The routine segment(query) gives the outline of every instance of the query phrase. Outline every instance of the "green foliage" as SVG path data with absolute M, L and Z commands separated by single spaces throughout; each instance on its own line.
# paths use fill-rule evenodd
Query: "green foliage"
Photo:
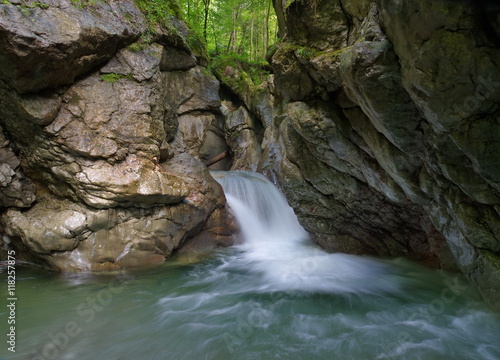
M 13 4 L 7 0 L 1 0 L 0 4 L 11 5 L 16 5 L 20 7 L 22 12 L 24 13 L 28 12 L 28 9 L 38 8 L 42 9 L 46 9 L 49 8 L 49 5 L 36 1 L 23 1 L 21 5 Z
M 315 54 L 317 51 L 313 49 L 305 47 L 301 47 L 296 50 L 296 54 L 301 57 L 306 58 L 312 58 Z
M 180 6 L 183 13 L 183 17 L 188 23 L 194 34 L 205 42 L 208 52 L 214 56 L 231 53 L 241 55 L 248 60 L 257 60 L 264 59 L 268 46 L 276 41 L 277 31 L 277 22 L 272 5 L 272 0 L 179 0 Z
M 38 8 L 45 9 L 49 8 L 49 5 L 44 3 L 38 2 L 32 2 L 34 3 L 30 3 L 29 2 L 28 7 L 33 8 L 37 7 Z
M 100 1 L 96 0 L 71 0 L 74 5 L 78 8 L 81 9 L 85 9 L 91 7 L 97 3 L 98 2 L 102 2 L 103 0 Z
M 291 56 L 295 56 L 308 59 L 314 58 L 325 53 L 321 51 L 313 48 L 299 46 L 299 45 L 287 42 L 282 42 L 277 45 L 277 49 L 273 52 L 277 61 L 282 62 L 286 61 L 287 58 Z
M 157 33 L 158 33 L 159 27 L 163 28 L 168 34 L 181 38 L 183 37 L 178 35 L 178 31 L 174 24 L 175 23 L 174 18 L 182 19 L 182 18 L 179 6 L 176 0 L 134 0 L 136 4 L 145 16 L 149 26 L 148 30 L 142 35 L 143 41 L 147 43 L 153 42 Z
M 180 8 L 178 4 L 175 0 L 135 0 L 135 3 L 144 14 L 149 22 L 151 26 L 158 25 L 167 25 L 173 15 L 178 18 L 181 18 L 181 12 Z
M 210 67 L 219 79 L 222 82 L 228 86 L 237 93 L 248 92 L 259 92 L 265 89 L 265 86 L 270 75 L 269 65 L 262 61 L 248 61 L 243 55 L 237 54 L 228 54 L 224 55 L 221 55 L 213 59 Z
M 150 28 L 143 33 L 141 38 L 145 44 L 149 44 L 152 43 L 153 39 L 155 35 L 155 30 Z
M 193 49 L 206 49 L 207 44 L 205 42 L 203 38 L 198 32 L 194 31 L 190 31 L 187 38 L 188 45 Z
M 138 41 L 134 43 L 133 43 L 126 48 L 131 51 L 136 53 L 139 52 L 145 48 L 149 42 L 145 41 Z
M 130 80 L 134 79 L 133 78 L 132 74 L 127 74 L 127 75 L 112 73 L 106 73 L 108 74 L 103 74 L 100 76 L 100 80 L 103 81 L 111 83 L 113 83 L 121 79 L 125 78 Z

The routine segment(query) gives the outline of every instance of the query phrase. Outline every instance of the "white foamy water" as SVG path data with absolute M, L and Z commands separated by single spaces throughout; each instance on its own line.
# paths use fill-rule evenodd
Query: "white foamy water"
M 380 262 L 368 258 L 343 254 L 330 254 L 315 246 L 309 239 L 307 233 L 300 224 L 292 209 L 279 189 L 262 175 L 255 173 L 239 171 L 235 172 L 212 172 L 215 179 L 222 185 L 228 202 L 240 226 L 244 241 L 240 247 L 243 251 L 242 258 L 235 261 L 233 265 L 238 266 L 261 273 L 263 282 L 262 287 L 284 290 L 299 290 L 311 292 L 378 293 L 397 290 L 397 280 L 387 272 L 387 266 Z
M 16 274 L 17 316 L 17 353 L 10 353 L 5 346 L 0 348 L 0 359 L 115 360 L 267 360 L 276 359 L 299 360 L 442 360 L 500 360 L 500 316 L 488 310 L 473 288 L 460 275 L 427 269 L 402 259 L 383 261 L 357 256 L 326 253 L 312 244 L 278 190 L 259 175 L 231 173 L 217 178 L 224 183 L 230 205 L 241 223 L 245 243 L 240 246 L 215 251 L 196 263 L 180 255 L 155 268 L 100 274 L 60 274 L 45 272 L 36 267 L 18 266 Z M 0 281 L 7 283 L 7 271 L 0 263 Z M 0 319 L 7 319 L 7 307 L 0 309 Z

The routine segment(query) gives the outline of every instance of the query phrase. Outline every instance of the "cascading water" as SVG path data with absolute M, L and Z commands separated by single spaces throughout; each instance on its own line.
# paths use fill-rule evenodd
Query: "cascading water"
M 365 258 L 343 254 L 328 254 L 311 243 L 306 232 L 299 223 L 296 216 L 283 195 L 270 181 L 261 174 L 241 171 L 233 172 L 213 171 L 212 175 L 223 187 L 227 200 L 241 228 L 244 240 L 242 258 L 247 260 L 246 268 L 259 272 L 263 275 L 263 287 L 284 290 L 296 290 L 316 292 L 340 292 L 357 293 L 395 291 L 397 280 L 386 272 L 387 267 L 380 262 Z
M 220 171 L 211 173 L 217 181 L 222 185 L 228 202 L 235 214 L 240 224 L 245 238 L 245 242 L 256 246 L 263 243 L 287 241 L 297 243 L 307 238 L 307 234 L 298 221 L 296 216 L 284 197 L 274 185 L 261 174 L 242 171 L 232 172 L 224 172 Z
M 18 298 L 16 320 L 16 354 L 9 351 L 0 345 L 0 359 L 117 360 L 171 360 L 265 360 L 276 359 L 299 360 L 369 360 L 500 359 L 500 316 L 487 310 L 472 287 L 460 276 L 427 269 L 401 259 L 386 261 L 340 254 L 328 254 L 312 245 L 282 195 L 263 176 L 247 173 L 213 173 L 225 189 L 229 203 L 240 222 L 245 241 L 241 246 L 219 250 L 205 256 L 202 262 L 192 263 L 179 256 L 156 268 L 104 274 L 62 274 L 46 273 L 36 268 L 19 266 L 16 270 L 16 294 Z M 0 320 L 6 323 L 8 307 L 0 307 Z M 0 263 L 1 281 L 7 282 L 7 273 Z

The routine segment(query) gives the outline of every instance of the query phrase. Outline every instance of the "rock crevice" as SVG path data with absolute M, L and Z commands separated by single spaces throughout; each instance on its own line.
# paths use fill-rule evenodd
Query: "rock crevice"
M 2 94 L 0 101 L 1 134 L 0 139 L 0 226 L 3 236 L 1 241 L 17 249 L 20 256 L 54 269 L 70 271 L 96 270 L 161 263 L 189 239 L 196 236 L 216 245 L 224 223 L 229 221 L 222 190 L 199 159 L 199 150 L 207 132 L 191 132 L 191 121 L 199 121 L 201 127 L 208 127 L 220 111 L 219 84 L 197 60 L 187 45 L 188 30 L 184 23 L 175 20 L 172 25 L 178 30 L 156 28 L 157 33 L 149 43 L 140 37 L 148 30 L 148 22 L 132 0 L 100 2 L 83 7 L 74 6 L 70 1 L 47 1 L 39 1 L 43 8 L 24 9 L 14 4 L 0 4 L 0 90 Z M 225 229 L 222 242 L 230 243 L 231 237 Z
M 470 1 L 385 0 L 371 1 L 325 0 L 321 1 L 293 1 L 286 4 L 275 4 L 284 15 L 280 26 L 283 37 L 270 61 L 273 69 L 266 95 L 257 96 L 246 89 L 233 89 L 265 127 L 258 170 L 265 173 L 282 187 L 304 226 L 318 243 L 329 250 L 384 255 L 406 255 L 449 270 L 458 267 L 477 287 L 491 305 L 498 309 L 500 296 L 499 205 L 500 151 L 500 78 L 498 38 L 498 8 L 487 2 L 477 4 Z M 265 122 L 254 110 L 267 101 L 273 104 Z

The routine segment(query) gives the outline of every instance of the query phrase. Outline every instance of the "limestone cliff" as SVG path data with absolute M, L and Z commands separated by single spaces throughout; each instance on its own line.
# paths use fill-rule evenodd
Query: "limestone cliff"
M 97 2 L 77 2 L 66 0 L 46 0 L 30 4 L 14 1 L 0 5 L 0 224 L 2 248 L 8 244 L 17 250 L 18 256 L 61 270 L 95 270 L 160 263 L 189 238 L 195 236 L 224 242 L 230 234 L 219 226 L 226 220 L 223 192 L 195 153 L 189 153 L 192 136 L 184 123 L 192 121 L 207 129 L 220 113 L 219 82 L 202 67 L 206 59 L 193 53 L 187 41 L 189 29 L 173 16 L 167 28 L 160 28 L 148 22 L 132 0 Z M 205 136 L 204 132 L 194 134 L 201 145 Z
M 407 256 L 446 268 L 458 266 L 494 307 L 500 305 L 500 49 L 500 9 L 493 1 L 409 0 L 318 0 L 272 1 L 279 15 L 281 41 L 269 59 L 273 74 L 257 84 L 245 76 L 244 65 L 220 67 L 218 75 L 226 84 L 219 97 L 219 82 L 206 70 L 207 58 L 190 46 L 187 26 L 172 16 L 166 29 L 150 23 L 131 0 L 97 2 L 61 0 L 25 1 L 15 0 L 0 5 L 0 253 L 9 245 L 23 258 L 62 270 L 94 270 L 159 263 L 176 250 L 231 240 L 221 187 L 209 175 L 203 162 L 229 149 L 234 157 L 217 163 L 213 168 L 263 171 L 283 189 L 303 224 L 318 244 L 331 251 L 388 256 Z
M 384 255 L 405 255 L 448 268 L 458 266 L 491 304 L 498 309 L 500 302 L 500 54 L 499 43 L 500 27 L 499 6 L 494 2 L 410 0 L 349 1 L 351 0 L 278 1 L 273 4 L 283 16 L 280 32 L 284 35 L 271 59 L 273 73 L 265 94 L 249 91 L 244 87 L 233 87 L 246 108 L 259 119 L 264 131 L 258 170 L 266 173 L 281 185 L 306 228 L 320 245 L 331 251 Z

